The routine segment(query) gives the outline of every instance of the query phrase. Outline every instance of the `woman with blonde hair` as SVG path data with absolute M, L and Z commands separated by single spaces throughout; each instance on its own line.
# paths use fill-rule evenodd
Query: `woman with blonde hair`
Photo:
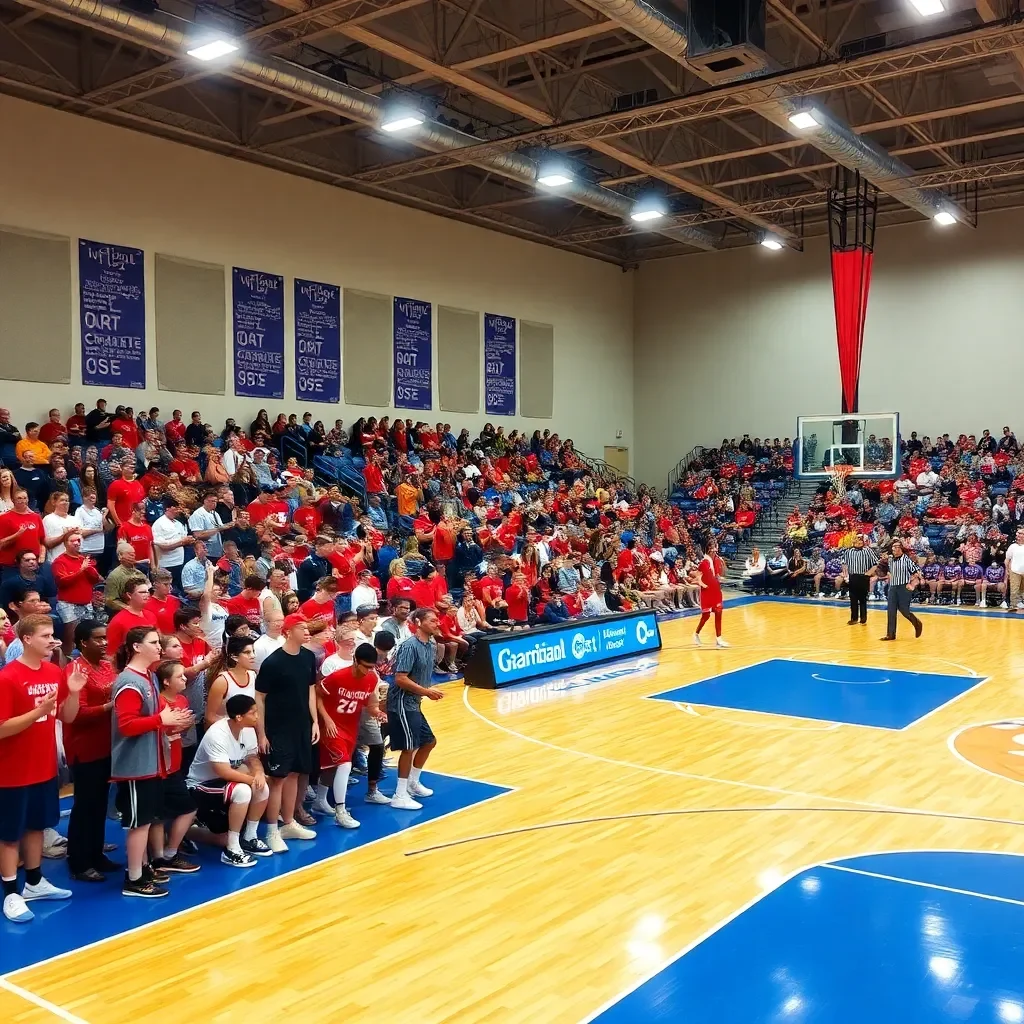
M 203 478 L 205 483 L 219 486 L 228 484 L 231 478 L 223 464 L 221 455 L 218 450 L 212 448 L 207 451 L 207 466 Z
M 13 499 L 13 491 L 16 485 L 15 479 L 11 470 L 5 467 L 0 470 L 0 514 L 5 513 L 12 510 L 14 506 Z
M 389 602 L 396 598 L 410 598 L 413 585 L 407 574 L 407 566 L 404 558 L 396 558 L 391 561 L 388 569 L 390 577 L 387 584 L 385 595 Z

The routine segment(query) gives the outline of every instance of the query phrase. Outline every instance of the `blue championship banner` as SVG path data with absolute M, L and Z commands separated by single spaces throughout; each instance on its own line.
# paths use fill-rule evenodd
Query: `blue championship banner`
M 294 279 L 295 382 L 297 399 L 337 404 L 340 400 L 340 287 L 301 279 Z
M 79 239 L 79 289 L 83 385 L 143 389 L 146 384 L 146 324 L 143 250 Z
M 662 644 L 656 615 L 650 611 L 638 611 L 594 619 L 572 620 L 561 624 L 531 628 L 527 631 L 485 637 L 478 640 L 465 670 L 465 681 L 472 686 L 490 688 L 506 686 L 533 678 L 600 663 L 639 653 L 652 653 L 661 649 Z
M 432 327 L 431 304 L 407 298 L 395 297 L 393 316 L 394 361 L 394 404 L 396 408 L 419 410 L 430 410 L 432 406 Z
M 284 282 L 281 276 L 232 267 L 232 301 L 234 392 L 237 397 L 284 399 Z
M 484 320 L 485 404 L 485 414 L 490 415 L 514 416 L 516 411 L 516 322 L 514 318 L 485 313 Z

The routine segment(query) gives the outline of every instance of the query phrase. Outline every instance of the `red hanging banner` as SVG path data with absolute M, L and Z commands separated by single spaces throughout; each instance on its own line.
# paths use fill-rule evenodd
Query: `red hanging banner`
M 860 246 L 845 250 L 832 250 L 831 261 L 837 341 L 842 386 L 843 412 L 855 412 L 857 407 L 859 380 L 866 314 L 874 253 Z

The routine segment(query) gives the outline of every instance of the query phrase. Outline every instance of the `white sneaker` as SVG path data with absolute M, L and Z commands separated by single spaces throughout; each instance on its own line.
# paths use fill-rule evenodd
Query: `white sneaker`
M 408 810 L 418 810 L 423 808 L 421 804 L 407 795 L 400 798 L 397 794 L 389 802 L 391 807 L 395 809 Z
M 382 805 L 391 803 L 391 798 L 382 793 L 378 790 L 374 790 L 373 792 L 367 794 L 365 798 L 365 803 Z
M 960 600 L 958 597 L 955 603 L 956 606 L 961 606 L 962 604 L 961 598 Z
M 346 829 L 356 829 L 360 827 L 360 823 L 351 815 L 345 807 L 336 807 L 334 811 L 334 819 L 336 824 L 340 827 Z
M 270 850 L 275 854 L 287 853 L 289 848 L 278 831 L 273 833 L 267 833 L 266 842 Z
M 43 846 L 42 857 L 49 859 L 62 859 L 66 857 L 67 853 L 67 839 L 53 828 L 46 828 L 43 834 Z
M 1008 609 L 1008 604 L 1006 601 L 1002 601 L 1000 605 L 1001 610 L 1002 609 Z
M 434 791 L 417 781 L 418 782 L 410 782 L 408 788 L 411 795 L 415 797 L 425 798 L 433 795 Z
M 716 646 L 719 648 L 729 648 L 731 645 L 719 636 L 716 640 Z
M 25 884 L 21 895 L 25 901 L 39 900 L 56 901 L 70 899 L 73 893 L 69 890 L 60 888 L 55 886 L 44 877 L 35 885 Z
M 295 821 L 282 825 L 278 831 L 282 839 L 311 840 L 316 839 L 316 832 L 302 825 Z
M 34 919 L 34 914 L 28 907 L 22 896 L 15 893 L 6 896 L 3 902 L 3 913 L 8 920 L 15 923 L 27 923 Z
M 702 642 L 698 633 L 694 633 L 693 638 L 695 646 L 702 646 Z
M 331 807 L 326 801 L 322 802 L 317 799 L 311 806 L 311 811 L 313 814 L 317 814 L 325 816 L 332 816 L 335 812 L 335 808 Z

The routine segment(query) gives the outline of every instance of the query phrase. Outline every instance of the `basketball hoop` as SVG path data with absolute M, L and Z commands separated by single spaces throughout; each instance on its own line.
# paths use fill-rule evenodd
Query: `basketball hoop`
M 845 497 L 847 479 L 853 474 L 853 467 L 847 464 L 837 464 L 828 467 L 828 477 L 837 500 L 841 500 Z

